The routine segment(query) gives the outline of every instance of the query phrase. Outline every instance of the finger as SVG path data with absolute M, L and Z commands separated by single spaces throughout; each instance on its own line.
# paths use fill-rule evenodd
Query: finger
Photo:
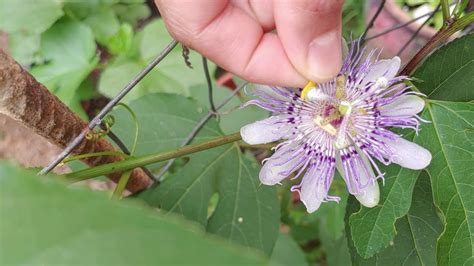
M 298 71 L 307 78 L 313 81 L 323 81 L 333 77 L 340 69 L 342 61 L 341 34 L 341 24 L 342 0 L 274 0 L 274 10 L 275 22 L 277 30 L 285 50 L 290 60 Z
M 299 87 L 304 86 L 306 80 L 296 71 L 286 55 L 280 40 L 272 33 L 266 33 L 258 21 L 246 12 L 226 1 L 206 0 L 181 1 L 175 0 L 157 0 L 156 2 L 167 26 L 174 38 L 199 52 L 227 70 L 234 73 L 251 82 L 285 86 Z
M 266 33 L 267 32 L 275 29 L 275 23 L 273 13 L 273 0 L 229 0 L 233 5 L 243 10 L 248 14 L 253 17 L 258 21 Z

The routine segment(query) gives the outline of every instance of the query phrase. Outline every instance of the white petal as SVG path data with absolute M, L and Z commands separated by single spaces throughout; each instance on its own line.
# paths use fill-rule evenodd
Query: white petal
M 290 100 L 286 97 L 276 92 L 275 91 L 272 87 L 267 85 L 255 84 L 253 88 L 249 89 L 249 91 L 250 91 L 254 90 L 260 92 L 258 93 L 263 93 L 272 97 L 279 100 L 283 101 L 287 101 Z M 278 87 L 277 89 L 279 90 L 283 90 L 284 91 L 288 89 Z
M 321 171 L 312 166 L 307 172 L 303 178 L 301 185 L 300 199 L 306 207 L 308 213 L 312 213 L 318 209 L 326 196 L 328 192 L 325 188 L 324 181 L 324 177 L 321 176 Z
M 286 118 L 279 116 L 274 116 L 269 118 L 252 123 L 241 128 L 240 132 L 243 140 L 247 143 L 252 145 L 269 143 L 280 139 L 286 134 L 289 128 L 289 125 L 284 123 L 275 123 L 279 121 Z
M 357 163 L 357 168 L 359 176 L 359 182 L 363 185 L 368 184 L 364 188 L 360 189 L 358 194 L 354 197 L 364 206 L 370 208 L 375 207 L 378 203 L 380 199 L 380 192 L 378 183 L 376 181 L 372 181 L 373 177 L 375 176 L 372 167 L 365 154 L 359 151 L 359 154 L 363 160 L 364 166 Z M 343 176 L 345 180 L 350 180 L 350 177 L 346 177 L 341 164 L 340 161 L 337 166 L 339 173 Z M 366 172 L 364 168 L 368 169 L 368 173 Z
M 274 185 L 280 183 L 284 178 L 288 177 L 290 173 L 284 173 L 292 169 L 301 157 L 301 155 L 292 157 L 293 153 L 292 151 L 288 152 L 288 150 L 294 148 L 290 145 L 288 145 L 279 149 L 263 166 L 259 174 L 259 178 L 261 183 L 267 185 Z
M 355 196 L 358 201 L 364 206 L 370 208 L 375 207 L 378 203 L 380 199 L 380 192 L 378 183 L 375 180 L 374 182 L 368 185 L 363 189 L 361 194 Z
M 391 59 L 384 60 L 380 60 L 372 65 L 371 68 L 366 76 L 365 76 L 363 82 L 362 80 L 362 85 L 363 85 L 371 81 L 375 82 L 377 79 L 383 77 L 389 80 L 393 79 L 396 75 L 400 67 L 401 61 L 399 57 L 396 56 Z
M 415 95 L 404 95 L 392 103 L 384 106 L 380 108 L 381 114 L 387 116 L 411 116 L 415 115 L 423 110 L 425 103 L 423 99 Z
M 398 164 L 403 167 L 411 169 L 418 170 L 422 169 L 428 166 L 431 161 L 432 157 L 431 153 L 426 149 L 410 141 L 408 141 L 402 138 L 398 138 L 397 140 L 384 140 L 385 144 L 389 147 L 394 154 L 393 158 L 391 158 L 394 163 Z

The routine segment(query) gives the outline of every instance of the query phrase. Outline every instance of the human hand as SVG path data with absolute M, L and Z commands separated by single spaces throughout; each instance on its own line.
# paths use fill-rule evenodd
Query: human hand
M 340 69 L 342 60 L 341 37 L 341 16 L 343 0 L 154 0 L 172 36 L 185 45 L 196 50 L 225 69 L 249 81 L 257 83 L 294 87 L 303 87 L 309 80 L 318 82 L 332 78 Z M 271 31 L 276 29 L 277 33 Z

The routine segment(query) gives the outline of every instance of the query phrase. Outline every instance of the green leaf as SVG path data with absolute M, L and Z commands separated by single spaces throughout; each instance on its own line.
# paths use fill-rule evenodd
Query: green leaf
M 59 21 L 41 36 L 41 50 L 42 54 L 48 62 L 43 65 L 39 65 L 32 68 L 31 72 L 35 77 L 64 102 L 71 105 L 76 90 L 94 68 L 97 63 L 98 58 L 95 57 L 96 47 L 93 36 L 90 28 L 79 22 L 67 19 L 64 19 Z
M 114 12 L 111 8 L 107 6 L 97 8 L 84 19 L 83 22 L 89 26 L 92 30 L 97 41 L 99 43 L 103 45 L 107 45 L 109 38 L 115 35 L 119 31 L 120 23 L 117 17 Z
M 415 79 L 414 83 L 419 90 L 427 95 L 431 99 L 454 101 L 470 101 L 474 99 L 474 89 L 471 88 L 474 81 L 474 34 L 469 34 L 458 39 L 442 47 L 429 56 L 413 75 Z
M 165 210 L 181 214 L 188 219 L 197 221 L 203 225 L 207 231 L 211 232 L 247 246 L 260 249 L 270 255 L 278 233 L 279 207 L 274 188 L 260 185 L 258 179 L 259 166 L 256 162 L 242 155 L 238 147 L 234 144 L 214 149 L 190 156 L 190 161 L 179 171 L 170 175 L 156 188 L 142 194 L 141 198 L 154 206 L 158 206 Z M 219 199 L 215 211 L 211 213 L 207 211 L 210 200 L 214 193 L 218 193 Z
M 361 206 L 360 210 L 351 215 L 349 221 L 351 231 L 351 235 L 358 253 L 365 258 L 369 258 L 387 246 L 394 237 L 396 232 L 395 227 L 396 220 L 406 214 L 410 207 L 414 185 L 419 174 L 419 171 L 409 170 L 396 165 L 392 165 L 387 167 L 381 167 L 381 172 L 386 172 L 384 185 L 380 184 L 381 191 L 380 202 L 375 208 L 368 208 Z
M 221 264 L 266 264 L 261 256 L 202 233 L 198 228 L 168 215 L 167 217 L 129 200 L 115 201 L 109 200 L 106 195 L 77 188 L 71 189 L 49 178 L 39 178 L 32 172 L 18 169 L 4 163 L 0 167 L 0 211 L 2 218 L 0 225 L 0 242 L 2 246 L 0 264 L 5 265 L 120 265 L 193 264 L 198 265 Z
M 319 229 L 322 240 L 325 238 L 334 241 L 342 237 L 345 225 L 344 218 L 347 201 L 349 195 L 347 191 L 346 185 L 342 178 L 340 174 L 336 174 L 336 178 L 331 185 L 330 195 L 338 195 L 341 199 L 339 203 L 326 203 L 322 205 L 318 211 L 313 213 L 309 215 L 309 219 L 318 219 L 320 224 L 319 225 Z
M 165 180 L 157 187 L 144 192 L 139 196 L 150 204 L 165 210 L 181 214 L 188 219 L 199 222 L 206 230 L 247 246 L 260 249 L 270 254 L 278 234 L 279 206 L 274 188 L 260 185 L 258 179 L 259 166 L 255 161 L 244 156 L 236 145 L 226 145 L 189 156 L 189 162 L 182 168 L 176 172 L 167 175 Z M 207 111 L 188 98 L 169 94 L 150 94 L 131 102 L 130 106 L 137 115 L 140 126 L 136 152 L 142 154 L 177 148 Z M 127 143 L 131 143 L 132 135 L 130 128 L 132 124 L 128 114 L 122 110 L 117 110 L 115 114 L 117 123 L 112 130 Z M 200 142 L 224 135 L 219 129 L 215 120 L 210 120 L 194 140 Z M 218 201 L 214 211 L 209 211 L 210 201 L 214 194 L 218 194 Z
M 435 204 L 438 206 L 444 217 L 445 229 L 438 241 L 437 252 L 438 265 L 467 265 L 473 263 L 474 247 L 474 129 L 474 104 L 436 101 L 431 101 L 424 118 L 433 122 L 424 126 L 419 143 L 424 146 L 429 148 L 433 156 L 432 162 L 427 169 L 431 179 Z
M 322 232 L 321 233 L 321 238 L 322 246 L 325 252 L 327 261 L 327 265 L 336 266 L 342 266 L 351 265 L 351 258 L 347 243 L 347 239 L 344 234 L 337 239 L 333 239 Z
M 125 53 L 131 48 L 133 35 L 133 31 L 132 27 L 128 24 L 122 24 L 118 30 L 115 35 L 111 36 L 107 41 L 107 49 L 113 54 L 123 54 Z
M 104 71 L 101 76 L 98 87 L 100 92 L 106 96 L 113 97 L 122 88 L 127 84 L 127 82 L 137 74 L 139 70 L 145 67 L 147 63 L 157 56 L 172 40 L 168 33 L 162 20 L 158 19 L 146 25 L 135 37 L 133 42 L 135 47 L 131 47 L 132 52 L 126 57 L 122 57 L 108 66 Z M 192 51 L 189 56 L 193 67 L 192 69 L 186 66 L 180 46 L 177 46 L 150 74 L 133 89 L 134 93 L 126 96 L 125 101 L 127 102 L 148 93 L 161 92 L 175 93 L 187 96 L 190 94 L 190 87 L 201 84 L 205 82 L 201 56 Z M 215 69 L 215 64 L 209 64 L 211 74 Z
M 112 7 L 121 21 L 125 23 L 127 23 L 135 27 L 139 21 L 139 20 L 147 18 L 151 13 L 150 9 L 149 8 L 146 4 L 131 4 L 125 5 L 117 4 Z
M 0 30 L 2 30 L 10 33 L 15 32 L 26 32 L 31 34 L 34 33 L 38 34 L 43 32 L 53 25 L 53 23 L 63 15 L 62 6 L 62 1 L 54 0 L 0 0 Z
M 40 35 L 33 33 L 33 34 L 25 32 L 17 32 L 8 34 L 8 43 L 9 49 L 14 59 L 24 66 L 28 66 L 34 63 L 41 63 L 41 56 L 39 55 L 40 45 Z
M 442 230 L 442 224 L 437 214 L 433 201 L 430 180 L 426 172 L 422 172 L 417 181 L 415 186 L 413 199 L 411 207 L 407 215 L 397 221 L 396 225 L 397 235 L 391 243 L 390 241 L 390 246 L 370 259 L 364 259 L 356 252 L 351 239 L 348 241 L 351 251 L 353 264 L 358 265 L 436 265 L 436 241 Z M 352 210 L 356 209 L 358 204 L 354 198 L 351 198 L 349 205 Z
M 305 258 L 305 255 L 301 248 L 295 241 L 291 236 L 285 233 L 280 233 L 277 240 L 271 257 L 271 261 L 275 263 L 275 264 L 293 266 L 294 265 L 309 265 Z

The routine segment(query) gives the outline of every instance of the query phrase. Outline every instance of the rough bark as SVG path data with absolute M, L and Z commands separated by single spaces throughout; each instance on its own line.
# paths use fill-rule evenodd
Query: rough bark
M 12 58 L 0 49 L 0 113 L 8 116 L 18 121 L 60 148 L 62 149 L 82 131 L 87 129 L 87 123 L 76 115 L 44 86 L 37 81 Z M 116 150 L 106 139 L 101 139 L 97 141 L 85 140 L 72 152 L 75 154 L 81 154 L 105 151 L 111 151 Z M 126 189 L 134 192 L 142 190 L 152 183 L 145 173 L 140 169 L 135 169 L 133 172 Z M 93 166 L 123 160 L 119 157 L 111 156 L 102 156 L 84 160 L 89 166 Z M 121 173 L 114 173 L 107 177 L 117 182 Z

